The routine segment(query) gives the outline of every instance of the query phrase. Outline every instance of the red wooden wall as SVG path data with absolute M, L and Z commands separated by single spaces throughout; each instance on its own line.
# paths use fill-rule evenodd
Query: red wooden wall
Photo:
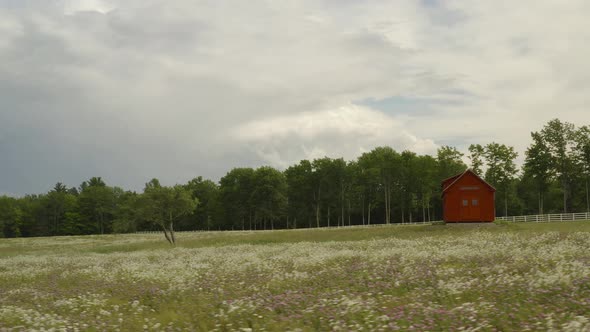
M 443 218 L 445 222 L 493 222 L 495 219 L 495 189 L 490 185 L 470 170 L 466 172 L 443 181 Z

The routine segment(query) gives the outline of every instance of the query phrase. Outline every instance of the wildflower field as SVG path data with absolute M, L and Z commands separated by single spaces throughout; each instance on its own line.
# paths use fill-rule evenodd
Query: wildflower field
M 252 232 L 179 233 L 177 247 L 169 247 L 161 234 L 145 234 L 19 239 L 0 239 L 0 331 L 23 330 L 104 331 L 291 331 L 341 330 L 350 331 L 456 331 L 461 330 L 502 331 L 519 330 L 539 331 L 554 330 L 590 331 L 590 221 L 538 224 L 390 226 L 361 228 Z

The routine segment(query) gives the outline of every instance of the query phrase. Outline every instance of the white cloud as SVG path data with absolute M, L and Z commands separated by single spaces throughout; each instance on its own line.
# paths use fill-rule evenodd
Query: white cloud
M 108 13 L 116 8 L 114 5 L 102 0 L 66 0 L 64 4 L 64 13 L 69 15 L 73 15 L 79 12 L 95 12 L 103 14 L 107 14 Z
M 402 123 L 382 113 L 367 108 L 354 105 L 347 105 L 336 109 L 301 113 L 276 117 L 265 120 L 258 120 L 239 125 L 234 131 L 236 139 L 246 144 L 250 150 L 256 153 L 264 160 L 278 167 L 285 167 L 303 158 L 313 159 L 326 156 L 335 157 L 344 157 L 349 160 L 353 159 L 377 146 L 391 146 L 399 150 L 411 150 L 419 153 L 432 154 L 436 152 L 437 147 L 433 141 L 428 139 L 420 139 L 405 130 Z
M 521 154 L 530 141 L 528 134 L 553 117 L 577 123 L 588 123 L 587 107 L 590 103 L 589 32 L 587 25 L 588 1 L 476 1 L 458 0 L 426 2 L 410 0 L 339 1 L 327 0 L 274 1 L 112 0 L 29 0 L 0 7 L 0 156 L 0 181 L 7 191 L 19 193 L 45 190 L 58 180 L 74 185 L 91 176 L 100 175 L 118 184 L 137 189 L 154 175 L 166 182 L 184 181 L 199 174 L 216 179 L 234 166 L 255 166 L 265 163 L 283 166 L 293 160 L 325 156 L 354 158 L 361 152 L 383 144 L 429 153 L 437 145 L 450 144 L 459 146 L 494 141 L 514 145 Z M 360 101 L 392 97 L 439 101 L 428 104 L 428 109 L 413 112 L 418 106 L 394 105 L 386 111 L 359 107 Z

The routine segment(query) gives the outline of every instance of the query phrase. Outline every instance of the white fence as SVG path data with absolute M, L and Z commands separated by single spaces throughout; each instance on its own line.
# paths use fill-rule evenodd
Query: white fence
M 578 213 L 556 214 L 533 215 L 519 216 L 497 217 L 496 220 L 499 220 L 513 222 L 544 222 L 567 221 L 590 220 L 590 213 L 586 212 L 587 213 Z
M 590 221 L 590 212 L 584 213 L 551 214 L 537 215 L 515 216 L 501 217 L 497 217 L 496 220 L 512 222 L 547 222 L 570 221 Z M 313 228 L 311 229 L 326 230 L 340 228 L 352 228 L 375 227 L 383 227 L 409 225 L 426 225 L 431 224 L 434 222 L 439 222 L 441 221 L 423 222 L 418 222 L 392 223 L 390 224 L 381 224 L 342 226 L 336 226 Z M 157 233 L 161 233 L 161 231 L 142 231 L 136 233 L 144 234 Z M 193 231 L 179 231 L 176 233 L 204 232 L 208 232 L 205 230 L 197 230 Z M 233 230 L 222 231 L 222 232 L 241 231 L 237 229 Z M 299 228 L 296 230 L 305 230 L 311 228 Z M 210 232 L 216 232 L 219 230 L 210 230 Z M 254 230 L 246 230 L 247 231 L 256 231 Z M 271 231 L 270 229 L 265 231 Z

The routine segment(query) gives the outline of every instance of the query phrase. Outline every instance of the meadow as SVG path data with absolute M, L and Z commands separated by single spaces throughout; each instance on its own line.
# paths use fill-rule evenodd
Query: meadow
M 435 225 L 276 231 L 178 233 L 178 246 L 170 248 L 161 234 L 142 234 L 15 239 L 0 239 L 0 331 L 26 330 L 49 331 L 391 331 L 590 331 L 590 221 L 555 223 L 520 223 L 485 225 Z

